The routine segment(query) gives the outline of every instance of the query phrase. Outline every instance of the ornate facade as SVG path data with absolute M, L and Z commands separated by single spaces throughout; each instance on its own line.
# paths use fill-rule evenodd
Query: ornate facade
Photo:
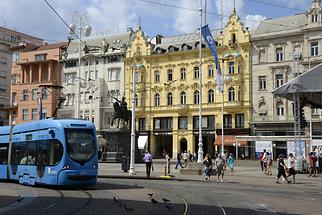
M 142 31 L 138 28 L 126 53 L 125 66 L 125 96 L 132 99 L 132 69 L 137 73 L 135 102 L 136 108 L 136 127 L 139 134 L 148 136 L 149 147 L 155 156 L 161 156 L 165 150 L 174 157 L 178 151 L 186 151 L 197 152 L 198 148 L 199 108 L 199 102 L 202 104 L 202 135 L 204 152 L 212 154 L 220 149 L 215 146 L 221 144 L 221 134 L 222 118 L 221 114 L 222 100 L 222 94 L 217 92 L 216 68 L 212 54 L 203 41 L 202 46 L 202 97 L 199 101 L 200 82 L 199 35 L 194 33 L 169 37 L 157 36 L 150 41 Z M 249 135 L 250 99 L 250 34 L 244 28 L 234 10 L 224 30 L 222 31 L 211 31 L 218 42 L 218 54 L 220 59 L 223 76 L 230 77 L 224 83 L 224 110 L 225 148 L 231 151 L 234 150 L 234 135 Z
M 267 20 L 261 23 L 252 36 L 252 41 L 253 45 L 252 52 L 252 89 L 253 111 L 252 125 L 256 136 L 293 136 L 294 132 L 294 127 L 293 104 L 285 99 L 273 96 L 272 91 L 297 76 L 316 66 L 322 62 L 321 47 L 322 38 L 321 35 L 322 19 L 321 0 L 312 0 L 312 6 L 306 12 L 285 17 Z M 321 111 L 318 109 L 313 109 L 311 115 L 313 123 L 313 135 L 321 135 Z M 274 141 L 273 144 L 275 155 L 281 154 L 286 154 L 287 142 L 284 138 L 282 141 Z M 307 122 L 310 118 L 310 113 L 307 108 L 306 113 Z

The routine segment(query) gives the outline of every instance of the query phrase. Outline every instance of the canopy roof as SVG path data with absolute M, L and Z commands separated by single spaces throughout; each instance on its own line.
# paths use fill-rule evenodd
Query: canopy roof
M 287 99 L 293 101 L 293 94 L 300 94 L 300 101 L 304 103 L 304 105 L 308 106 L 312 106 L 318 108 L 322 108 L 322 64 L 319 65 L 311 69 L 305 73 L 284 84 L 272 92 L 274 95 L 286 98 Z

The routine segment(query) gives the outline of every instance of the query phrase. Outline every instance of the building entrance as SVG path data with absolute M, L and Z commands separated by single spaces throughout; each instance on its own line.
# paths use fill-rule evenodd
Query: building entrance
M 182 152 L 187 151 L 187 140 L 184 138 L 183 137 L 180 141 L 180 151 Z

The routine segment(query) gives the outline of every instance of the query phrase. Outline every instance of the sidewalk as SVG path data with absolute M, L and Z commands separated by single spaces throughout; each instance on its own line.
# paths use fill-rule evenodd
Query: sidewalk
M 257 185 L 268 184 L 273 184 L 277 173 L 276 166 L 277 165 L 273 166 L 273 175 L 269 176 L 262 173 L 258 161 L 244 160 L 237 160 L 235 170 L 234 176 L 230 176 L 228 171 L 226 171 L 225 176 L 225 180 L 232 183 L 244 183 Z M 127 172 L 122 172 L 120 163 L 99 163 L 99 178 L 113 178 L 136 179 L 147 179 L 145 171 L 145 164 L 141 163 L 139 164 L 135 164 L 135 175 L 131 175 Z M 180 174 L 180 169 L 174 169 L 175 163 L 171 161 L 170 174 L 174 176 L 173 178 L 163 178 L 159 176 L 164 176 L 165 160 L 154 160 L 154 172 L 151 172 L 151 176 L 150 180 L 167 180 L 190 181 L 205 181 L 204 176 L 202 175 L 192 175 Z M 316 186 L 322 190 L 322 176 L 320 173 L 320 177 L 315 178 L 309 177 L 305 174 L 297 174 L 296 177 L 297 184 L 301 185 L 310 186 Z

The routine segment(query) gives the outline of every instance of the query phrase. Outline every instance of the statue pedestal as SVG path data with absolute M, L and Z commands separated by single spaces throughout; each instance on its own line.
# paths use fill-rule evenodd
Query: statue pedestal
M 125 156 L 130 158 L 131 140 L 131 133 L 130 129 L 126 128 L 111 128 L 107 130 L 100 132 L 103 137 L 106 141 L 106 147 L 105 151 L 102 156 L 102 161 L 104 161 L 112 163 L 121 163 L 122 161 L 122 157 Z M 135 153 L 136 161 L 141 162 L 142 158 L 137 146 L 137 140 L 135 146 L 136 146 Z

